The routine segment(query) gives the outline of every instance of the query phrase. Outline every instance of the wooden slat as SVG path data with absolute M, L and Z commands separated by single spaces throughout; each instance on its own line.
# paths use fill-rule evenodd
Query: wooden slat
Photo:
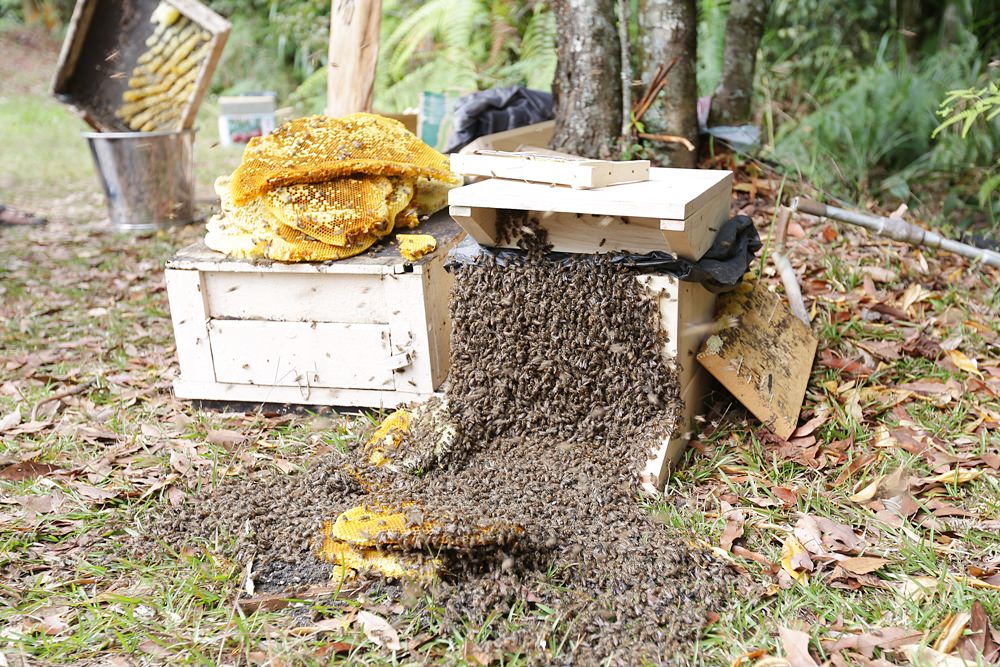
M 467 175 L 482 176 L 563 185 L 581 189 L 587 189 L 648 180 L 650 165 L 649 160 L 629 161 L 587 160 L 582 158 L 555 156 L 550 153 L 545 154 L 526 152 L 481 151 L 467 154 L 457 153 L 450 156 L 452 172 Z
M 388 325 L 258 321 L 250 320 L 210 320 L 209 328 L 216 379 L 222 383 L 291 386 L 307 393 L 312 387 L 330 387 L 372 389 L 394 389 L 394 382 L 390 348 L 390 331 Z
M 379 33 L 381 21 L 381 0 L 332 0 L 328 66 L 326 115 L 337 117 L 360 111 L 370 111 L 379 49 Z
M 208 317 L 201 277 L 196 271 L 166 270 L 165 278 L 178 359 L 182 376 L 192 381 L 203 382 L 215 382 L 214 366 L 207 325 Z
M 695 417 L 702 412 L 708 377 L 695 361 L 696 355 L 714 320 L 714 307 L 716 296 L 698 284 L 681 281 L 667 275 L 643 275 L 636 278 L 658 301 L 660 326 L 666 336 L 662 354 L 669 363 L 678 362 L 678 381 L 684 406 L 678 422 L 678 434 L 664 439 L 654 447 L 642 473 L 642 489 L 654 493 L 661 489 L 671 468 L 678 462 L 685 449 L 695 425 Z
M 203 273 L 209 316 L 216 319 L 241 319 L 301 322 L 322 322 L 387 324 L 388 315 L 381 275 L 352 273 L 328 275 L 318 279 L 315 275 L 282 272 L 258 273 L 213 271 Z
M 453 190 L 449 194 L 449 205 L 485 208 L 516 208 L 542 212 L 546 211 L 679 220 L 685 220 L 705 205 L 721 197 L 728 201 L 732 182 L 732 173 L 728 171 L 710 170 L 651 168 L 648 181 L 588 190 L 572 190 L 540 184 L 500 179 L 489 179 Z
M 255 403 L 260 404 L 287 404 L 348 407 L 364 407 L 376 409 L 393 409 L 405 404 L 427 400 L 432 396 L 443 396 L 439 393 L 425 393 L 405 391 L 394 391 L 313 387 L 304 392 L 297 387 L 269 386 L 207 382 L 195 382 L 181 378 L 174 381 L 174 395 L 181 399 Z
M 194 126 L 200 105 L 206 93 L 227 41 L 231 26 L 229 22 L 201 3 L 194 0 L 169 0 L 180 12 L 212 34 L 210 50 L 205 60 L 200 66 L 200 70 L 191 96 L 181 117 L 181 127 L 186 130 Z
M 411 262 L 402 258 L 394 241 L 395 233 L 419 233 L 433 235 L 438 243 L 438 253 L 445 252 L 464 237 L 464 232 L 451 218 L 445 209 L 420 224 L 416 232 L 409 230 L 398 230 L 366 252 L 354 257 L 336 261 L 317 263 L 285 263 L 266 260 L 248 260 L 229 258 L 208 248 L 200 241 L 182 249 L 166 264 L 168 268 L 208 271 L 321 274 L 363 273 L 368 274 L 384 274 L 407 270 L 406 266 L 412 266 L 416 272 L 422 264 L 430 260 L 433 255 Z
M 638 253 L 658 251 L 668 252 L 690 260 L 697 260 L 710 248 L 721 224 L 728 214 L 729 201 L 720 197 L 697 212 L 686 221 L 666 221 L 650 218 L 572 213 L 549 213 L 529 212 L 530 218 L 537 220 L 548 232 L 548 242 L 556 252 L 589 253 L 623 251 Z M 449 210 L 451 216 L 481 245 L 496 247 L 516 247 L 516 243 L 498 243 L 495 209 L 453 205 Z
M 431 362 L 431 379 L 433 388 L 440 387 L 447 377 L 450 367 L 450 340 L 451 332 L 450 299 L 455 279 L 453 275 L 445 270 L 446 256 L 442 254 L 434 261 L 425 266 L 425 270 L 422 276 L 425 299 L 425 321 L 428 333 L 428 352 Z
M 495 133 L 478 138 L 463 148 L 459 153 L 473 153 L 479 150 L 517 151 L 524 146 L 546 146 L 550 143 L 555 127 L 555 121 L 551 120 Z
M 51 87 L 52 94 L 56 94 L 64 88 L 67 80 L 74 74 L 83 44 L 82 36 L 88 31 L 98 0 L 78 0 L 70 20 L 67 26 L 66 37 L 61 47 L 60 54 Z

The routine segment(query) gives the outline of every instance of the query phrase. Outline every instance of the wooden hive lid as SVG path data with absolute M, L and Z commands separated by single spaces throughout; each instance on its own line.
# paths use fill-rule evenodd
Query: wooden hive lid
M 650 168 L 649 180 L 586 190 L 581 190 L 544 184 L 494 178 L 485 180 L 452 190 L 449 194 L 449 205 L 476 208 L 509 209 L 548 212 L 558 212 L 683 221 L 719 197 L 728 199 L 732 185 L 732 172 L 724 170 L 713 170 Z

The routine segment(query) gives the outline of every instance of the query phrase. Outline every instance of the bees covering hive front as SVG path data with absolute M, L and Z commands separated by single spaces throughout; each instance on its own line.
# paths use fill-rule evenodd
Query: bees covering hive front
M 173 6 L 162 1 L 154 11 L 150 20 L 156 25 L 152 35 L 146 40 L 147 50 L 140 55 L 128 81 L 128 88 L 122 95 L 122 104 L 114 114 L 135 131 L 150 131 L 179 129 L 183 114 L 194 93 L 198 77 L 211 51 L 212 35 Z
M 446 206 L 448 190 L 462 184 L 462 179 L 450 172 L 447 158 L 419 140 L 397 121 L 364 112 L 338 118 L 315 116 L 290 121 L 266 136 L 252 139 L 245 149 L 243 160 L 231 177 L 220 177 L 216 183 L 222 211 L 208 222 L 205 245 L 230 256 L 292 262 L 340 259 L 359 254 L 398 227 L 415 228 L 421 218 Z

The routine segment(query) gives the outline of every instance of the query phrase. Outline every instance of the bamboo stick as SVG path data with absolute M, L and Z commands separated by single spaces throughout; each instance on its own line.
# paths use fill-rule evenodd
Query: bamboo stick
M 944 237 L 932 231 L 926 230 L 900 219 L 875 216 L 826 205 L 804 197 L 796 197 L 792 202 L 792 209 L 813 215 L 829 218 L 868 229 L 878 235 L 913 245 L 941 249 L 973 260 L 977 260 L 987 265 L 1000 268 L 1000 253 L 986 249 L 982 249 Z

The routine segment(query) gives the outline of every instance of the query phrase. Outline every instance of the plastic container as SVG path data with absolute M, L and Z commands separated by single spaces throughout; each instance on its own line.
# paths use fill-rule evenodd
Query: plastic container
M 106 196 L 111 222 L 118 231 L 150 231 L 173 225 L 191 223 L 194 219 L 194 129 L 177 131 L 145 132 L 90 132 L 82 133 L 88 142 Z

